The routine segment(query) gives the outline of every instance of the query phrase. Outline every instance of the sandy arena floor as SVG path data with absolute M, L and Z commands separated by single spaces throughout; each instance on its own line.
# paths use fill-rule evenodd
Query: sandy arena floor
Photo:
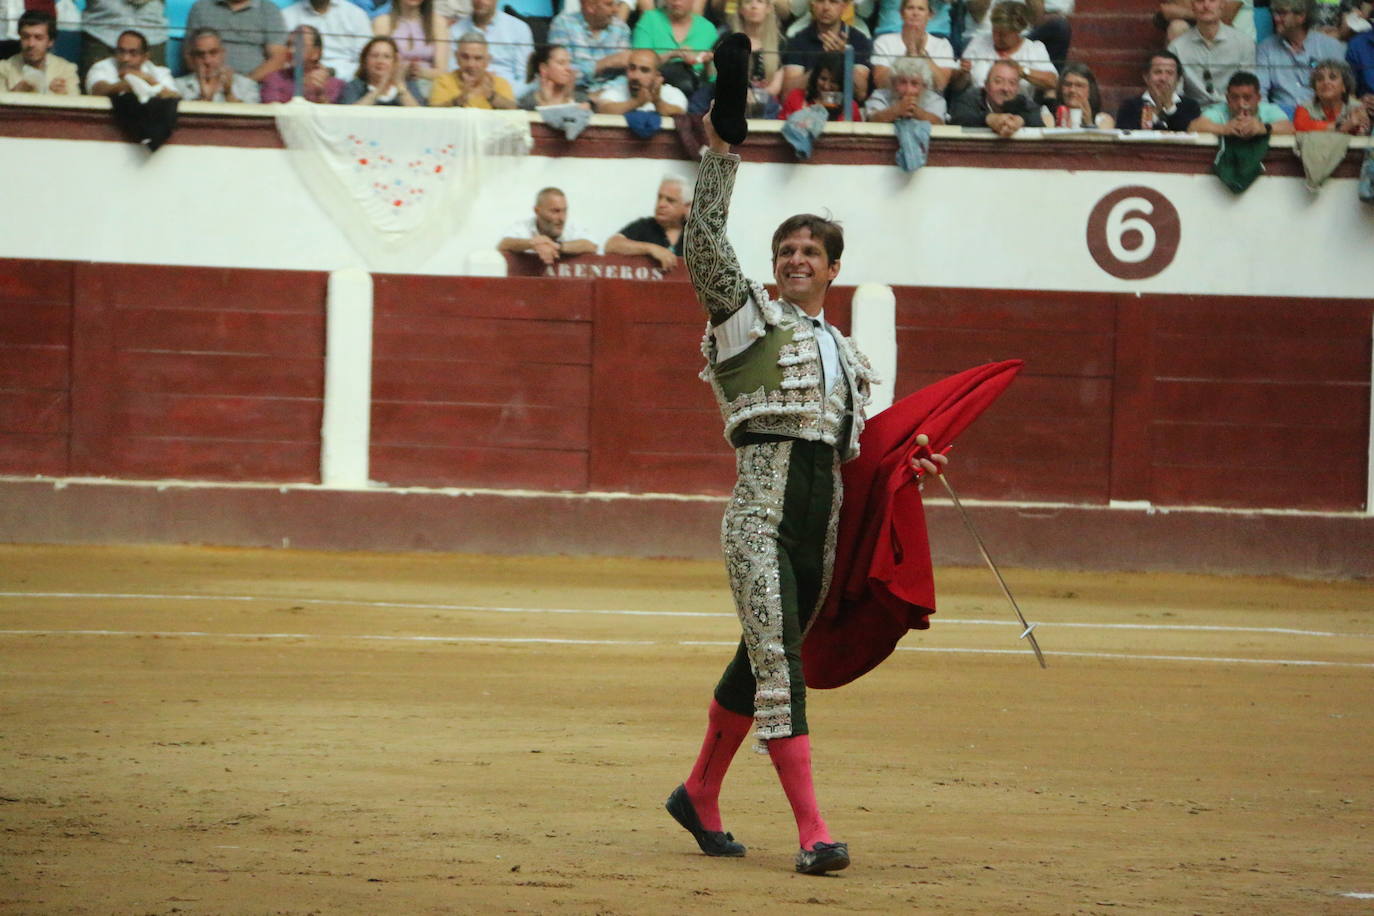
M 742 750 L 724 790 L 726 826 L 751 847 L 744 860 L 708 860 L 660 806 L 693 763 L 710 689 L 738 633 L 719 568 L 709 564 L 425 555 L 326 554 L 201 549 L 0 547 L 0 911 L 18 913 L 1029 913 L 1374 913 L 1374 590 L 1367 584 L 1007 571 L 1050 659 L 1039 671 L 986 570 L 940 570 L 943 603 L 935 627 L 850 688 L 812 694 L 818 794 L 835 835 L 851 844 L 855 865 L 833 878 L 792 874 L 795 829 L 767 759 Z

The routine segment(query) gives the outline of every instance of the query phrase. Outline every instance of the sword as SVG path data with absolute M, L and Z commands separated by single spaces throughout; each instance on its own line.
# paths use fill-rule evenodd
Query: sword
M 994 575 L 1023 628 L 1019 638 L 1027 639 L 1042 669 L 1047 668 L 1046 661 L 1033 631 L 1038 624 L 1029 624 L 1024 616 L 998 568 L 990 556 L 980 535 L 972 522 L 959 497 L 943 472 L 935 475 L 941 481 L 953 502 L 984 560 Z M 929 442 L 921 442 L 926 438 L 923 433 L 917 437 L 917 445 L 924 446 Z

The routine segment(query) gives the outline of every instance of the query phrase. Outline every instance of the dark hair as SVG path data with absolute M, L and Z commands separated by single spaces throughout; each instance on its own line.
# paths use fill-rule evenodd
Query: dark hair
M 820 75 L 823 71 L 830 73 L 837 83 L 843 85 L 845 60 L 843 54 L 839 52 L 827 52 L 819 55 L 809 74 L 805 94 L 805 98 L 808 103 L 818 100 L 819 96 L 818 84 Z
M 390 45 L 396 58 L 396 64 L 400 64 L 400 53 L 396 41 L 389 36 L 375 36 L 365 44 L 360 54 L 358 67 L 355 78 L 366 83 L 366 72 L 365 61 L 368 54 L 374 45 L 380 43 L 385 43 Z
M 539 45 L 528 60 L 527 69 L 527 82 L 534 82 L 538 74 L 539 68 L 551 58 L 553 51 L 560 49 L 568 50 L 566 46 L 559 44 Z
M 1089 104 L 1094 115 L 1101 113 L 1101 97 L 1097 81 L 1093 72 L 1087 64 L 1079 62 L 1067 62 L 1061 69 L 1058 82 L 1060 99 L 1063 99 L 1063 79 L 1069 75 L 1075 75 L 1087 80 L 1089 87 Z
M 314 42 L 314 46 L 322 52 L 324 48 L 323 38 L 318 29 L 313 26 L 305 24 L 302 24 L 295 27 L 291 32 L 287 39 L 297 34 L 308 34 L 312 36 Z
M 821 242 L 831 263 L 839 261 L 843 255 L 844 243 L 842 226 L 836 221 L 813 214 L 797 214 L 787 219 L 777 227 L 773 236 L 771 245 L 773 260 L 776 261 L 780 245 L 785 238 L 803 229 L 808 231 L 813 238 Z
M 146 37 L 140 31 L 130 29 L 122 32 L 118 35 L 116 43 L 125 36 L 133 36 L 137 38 L 141 46 L 141 52 L 146 53 L 148 49 L 148 43 Z
M 1252 87 L 1258 91 L 1260 88 L 1260 82 L 1257 76 L 1253 73 L 1244 70 L 1235 72 L 1229 79 L 1226 87 L 1228 91 L 1233 87 L 1246 86 Z
M 17 29 L 22 31 L 23 28 L 39 25 L 46 27 L 49 39 L 55 41 L 57 28 L 56 18 L 51 14 L 45 11 L 35 10 L 27 10 L 18 18 Z
M 1153 64 L 1154 60 L 1163 58 L 1171 60 L 1174 63 L 1176 74 L 1181 76 L 1183 72 L 1183 66 L 1179 57 L 1172 51 L 1165 49 L 1161 49 L 1151 53 L 1145 63 L 1142 73 L 1148 73 Z

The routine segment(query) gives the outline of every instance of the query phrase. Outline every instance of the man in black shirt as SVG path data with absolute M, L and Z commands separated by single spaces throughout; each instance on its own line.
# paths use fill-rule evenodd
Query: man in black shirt
M 1160 50 L 1151 55 L 1143 73 L 1146 93 L 1123 101 L 1118 111 L 1116 126 L 1120 129 L 1131 130 L 1140 129 L 1185 132 L 1200 113 L 1200 106 L 1195 100 L 1181 96 L 1177 91 L 1182 70 L 1180 60 L 1172 51 Z
M 989 127 L 1001 137 L 1010 137 L 1028 123 L 1039 123 L 1038 109 L 1020 90 L 1021 73 L 1019 64 L 1013 60 L 1000 59 L 991 66 L 983 90 L 971 87 L 956 97 L 950 108 L 950 123 L 966 127 Z
M 658 190 L 654 215 L 634 220 L 609 239 L 604 246 L 604 253 L 618 255 L 644 255 L 652 258 L 665 270 L 672 270 L 677 264 L 678 257 L 682 252 L 683 230 L 691 201 L 691 192 L 685 181 L 675 176 L 667 176 L 661 182 Z
M 812 22 L 787 41 L 782 58 L 784 70 L 784 92 L 806 87 L 808 75 L 822 54 L 829 52 L 843 53 L 847 45 L 854 48 L 853 84 L 854 98 L 861 103 L 868 96 L 870 57 L 873 43 L 868 37 L 845 24 L 841 19 L 847 5 L 846 0 L 811 0 L 810 7 Z

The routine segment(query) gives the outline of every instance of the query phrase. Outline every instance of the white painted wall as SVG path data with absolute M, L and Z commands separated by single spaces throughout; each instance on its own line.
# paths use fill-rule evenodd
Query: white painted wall
M 768 241 L 777 222 L 798 210 L 829 212 L 846 224 L 849 246 L 839 282 L 1099 291 L 1369 297 L 1374 286 L 1374 207 L 1358 202 L 1354 180 L 1333 180 L 1314 195 L 1296 178 L 1261 177 L 1247 193 L 1236 197 L 1209 174 L 940 168 L 938 146 L 931 165 L 909 176 L 894 167 L 745 164 L 740 172 L 730 230 L 746 272 L 762 279 L 769 277 Z M 167 146 L 151 157 L 129 143 L 0 138 L 0 168 L 7 177 L 2 198 L 11 229 L 0 236 L 0 257 L 322 270 L 367 266 L 306 191 L 281 150 Z M 463 274 L 470 254 L 491 248 L 508 222 L 529 212 L 535 190 L 550 183 L 566 189 L 574 216 L 603 241 L 631 219 L 650 213 L 658 181 L 665 172 L 693 174 L 687 161 L 529 157 L 513 162 L 482 189 L 470 223 L 414 273 Z M 1181 215 L 1182 239 L 1175 262 L 1158 276 L 1137 283 L 1115 279 L 1095 265 L 1084 242 L 1088 212 L 1113 188 L 1138 184 L 1154 188 L 1172 201 Z

